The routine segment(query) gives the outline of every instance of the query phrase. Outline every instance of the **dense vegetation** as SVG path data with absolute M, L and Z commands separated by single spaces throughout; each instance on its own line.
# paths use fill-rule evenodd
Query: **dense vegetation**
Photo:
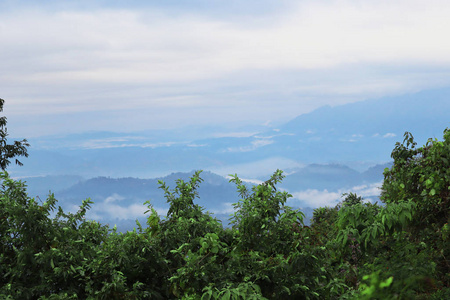
M 248 188 L 236 175 L 232 178 L 242 199 L 235 206 L 235 212 L 231 219 L 232 228 L 224 228 L 220 222 L 195 203 L 202 173 L 197 172 L 187 181 L 179 180 L 173 190 L 160 181 L 170 208 L 166 217 L 161 219 L 148 201 L 147 221 L 145 225 L 137 224 L 135 231 L 121 233 L 84 217 L 92 202 L 88 199 L 83 201 L 77 213 L 67 213 L 56 207 L 58 201 L 51 194 L 45 202 L 31 198 L 27 195 L 25 183 L 11 179 L 6 171 L 1 173 L 0 210 L 0 298 L 6 299 L 305 299 L 450 299 L 450 229 L 449 224 L 450 174 L 450 131 L 445 129 L 443 141 L 429 140 L 425 146 L 417 148 L 411 134 L 406 133 L 404 143 L 397 143 L 392 153 L 394 163 L 391 169 L 386 169 L 380 205 L 367 202 L 354 193 L 343 195 L 343 201 L 336 207 L 317 208 L 310 226 L 305 226 L 302 212 L 284 205 L 290 196 L 287 192 L 277 190 L 276 186 L 283 178 L 282 171 L 277 170 L 271 178 L 262 184 Z

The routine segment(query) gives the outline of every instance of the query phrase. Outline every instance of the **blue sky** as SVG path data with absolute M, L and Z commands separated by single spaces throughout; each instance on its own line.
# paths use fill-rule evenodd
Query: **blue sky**
M 372 98 L 401 94 L 450 85 L 450 41 L 447 37 L 450 31 L 450 1 L 352 1 L 252 1 L 93 1 L 0 1 L 0 97 L 6 100 L 5 108 L 10 132 L 23 137 L 101 130 L 129 132 L 162 128 L 175 128 L 189 125 L 230 127 L 231 131 L 242 126 L 253 124 L 273 126 L 324 105 L 337 105 Z

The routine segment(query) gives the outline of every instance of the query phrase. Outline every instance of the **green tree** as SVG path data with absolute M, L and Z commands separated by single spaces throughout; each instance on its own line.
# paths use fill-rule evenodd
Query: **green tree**
M 12 158 L 19 156 L 23 156 L 28 157 L 27 147 L 31 146 L 25 138 L 21 141 L 16 141 L 12 144 L 7 144 L 7 138 L 8 134 L 6 126 L 7 122 L 7 118 L 4 116 L 0 118 L 0 168 L 4 171 L 10 163 Z M 4 100 L 0 98 L 0 112 L 4 111 L 3 110 Z M 15 159 L 15 163 L 20 166 L 23 164 L 17 159 Z
M 449 240 L 450 206 L 450 131 L 448 128 L 444 130 L 443 141 L 430 138 L 424 146 L 417 148 L 412 133 L 405 132 L 403 144 L 397 143 L 391 156 L 395 161 L 391 169 L 385 169 L 384 176 L 385 177 L 382 188 L 381 199 L 387 206 L 411 202 L 415 204 L 413 222 L 409 225 L 413 238 L 413 242 L 425 244 L 432 258 L 437 265 L 438 274 L 445 274 L 439 278 L 446 287 L 450 286 L 450 247 L 448 247 Z
M 385 179 L 382 187 L 381 200 L 386 203 L 397 203 L 412 200 L 417 204 L 416 227 L 420 228 L 432 225 L 437 227 L 441 227 L 449 221 L 450 203 L 450 129 L 444 130 L 444 140 L 440 141 L 431 139 L 422 147 L 416 149 L 416 143 L 411 133 L 405 132 L 403 144 L 397 143 L 391 155 L 394 160 L 394 166 L 390 169 L 385 169 L 384 175 Z

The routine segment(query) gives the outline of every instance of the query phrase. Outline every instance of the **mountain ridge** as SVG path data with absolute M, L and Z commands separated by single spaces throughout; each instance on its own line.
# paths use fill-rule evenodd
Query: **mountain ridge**
M 306 114 L 299 115 L 278 128 L 273 128 L 246 137 L 209 137 L 181 142 L 171 142 L 170 131 L 165 131 L 164 141 L 158 140 L 158 133 L 152 140 L 152 131 L 144 137 L 142 132 L 128 135 L 110 133 L 100 134 L 92 133 L 87 141 L 77 140 L 81 148 L 73 149 L 73 141 L 67 141 L 68 148 L 51 148 L 53 140 L 38 139 L 38 145 L 46 145 L 47 149 L 35 149 L 31 138 L 30 158 L 24 159 L 24 167 L 11 166 L 12 176 L 21 177 L 41 175 L 70 174 L 84 177 L 103 176 L 151 178 L 178 171 L 187 172 L 193 169 L 201 169 L 210 170 L 224 176 L 229 173 L 227 166 L 233 166 L 233 172 L 245 177 L 265 176 L 273 172 L 272 167 L 267 167 L 267 161 L 275 159 L 280 165 L 276 168 L 289 169 L 297 165 L 336 163 L 354 166 L 360 165 L 359 170 L 390 161 L 390 154 L 397 141 L 403 141 L 402 135 L 406 131 L 412 132 L 419 144 L 425 143 L 428 137 L 439 137 L 445 128 L 450 126 L 448 115 L 450 108 L 450 87 L 401 96 L 367 100 L 333 107 L 323 107 Z M 64 145 L 64 138 L 57 143 Z M 88 144 L 93 148 L 82 148 Z

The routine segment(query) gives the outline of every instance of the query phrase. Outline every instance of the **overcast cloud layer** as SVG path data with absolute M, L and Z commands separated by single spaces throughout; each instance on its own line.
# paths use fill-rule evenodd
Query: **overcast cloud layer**
M 5 112 L 15 134 L 27 137 L 58 133 L 97 130 L 129 131 L 190 125 L 221 124 L 277 124 L 326 104 L 334 105 L 377 97 L 418 91 L 423 89 L 450 85 L 450 1 L 352 1 L 267 1 L 191 1 L 165 1 L 160 5 L 132 1 L 129 5 L 99 1 L 94 4 L 81 1 L 78 5 L 65 1 L 54 2 L 48 1 L 39 6 L 17 1 L 0 1 L 0 97 L 6 100 Z

